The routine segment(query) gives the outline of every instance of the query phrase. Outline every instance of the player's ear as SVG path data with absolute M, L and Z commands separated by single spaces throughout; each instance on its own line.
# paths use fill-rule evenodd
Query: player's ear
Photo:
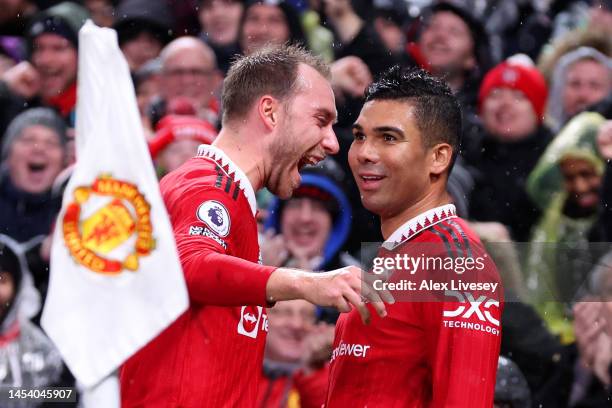
M 258 113 L 260 118 L 263 122 L 266 127 L 270 130 L 274 129 L 278 123 L 278 111 L 280 108 L 280 104 L 277 99 L 270 95 L 264 95 L 259 99 L 257 107 L 258 107 Z
M 431 156 L 430 173 L 434 175 L 438 176 L 444 173 L 449 167 L 451 163 L 453 154 L 453 148 L 447 143 L 439 143 L 434 146 L 431 150 Z

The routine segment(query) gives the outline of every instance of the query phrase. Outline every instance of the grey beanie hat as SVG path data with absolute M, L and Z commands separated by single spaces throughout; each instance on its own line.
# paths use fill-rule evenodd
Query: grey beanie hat
M 56 112 L 48 108 L 32 108 L 21 113 L 14 118 L 9 125 L 3 137 L 2 144 L 1 157 L 3 162 L 8 157 L 11 146 L 28 126 L 39 125 L 52 129 L 58 136 L 63 147 L 66 143 L 66 124 Z

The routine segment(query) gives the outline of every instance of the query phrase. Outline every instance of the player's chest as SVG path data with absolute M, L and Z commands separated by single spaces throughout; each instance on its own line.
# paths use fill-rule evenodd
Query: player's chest
M 428 348 L 428 342 L 425 331 L 421 326 L 417 315 L 412 320 L 409 316 L 405 316 L 410 307 L 402 307 L 404 316 L 401 321 L 393 316 L 393 305 L 388 305 L 389 316 L 385 318 L 373 317 L 372 322 L 368 325 L 363 324 L 359 315 L 356 311 L 341 315 L 338 324 L 332 359 L 346 357 L 352 360 L 372 361 L 383 360 L 402 360 L 418 358 L 422 357 Z

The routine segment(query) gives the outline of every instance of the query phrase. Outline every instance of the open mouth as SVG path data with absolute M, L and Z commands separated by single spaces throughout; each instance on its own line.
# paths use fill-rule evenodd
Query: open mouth
M 387 177 L 379 174 L 359 174 L 357 179 L 360 190 L 365 191 L 372 190 L 376 190 L 381 187 L 382 181 Z
M 599 202 L 599 195 L 595 193 L 586 193 L 582 194 L 577 194 L 576 196 L 576 200 L 582 207 L 589 208 L 595 205 Z
M 300 170 L 304 167 L 308 165 L 314 166 L 324 159 L 319 157 L 311 156 L 304 155 L 299 161 L 298 164 L 298 170 Z
M 513 115 L 509 114 L 505 112 L 500 112 L 495 115 L 495 118 L 498 123 L 502 125 L 506 125 L 511 124 L 515 122 L 514 119 Z
M 37 174 L 42 172 L 46 169 L 47 165 L 43 163 L 28 163 L 28 168 L 31 173 Z
M 367 176 L 363 175 L 359 177 L 365 182 L 373 182 L 382 180 L 385 177 L 383 176 L 373 176 L 369 175 Z
M 449 47 L 444 43 L 439 42 L 435 42 L 431 44 L 430 44 L 428 48 L 430 52 L 436 53 L 439 54 L 445 54 L 449 52 Z
M 57 80 L 61 78 L 62 74 L 61 70 L 55 69 L 45 69 L 41 71 L 41 77 L 45 80 Z
M 316 228 L 310 227 L 301 227 L 292 230 L 292 235 L 295 240 L 302 244 L 309 242 L 316 237 L 318 232 Z

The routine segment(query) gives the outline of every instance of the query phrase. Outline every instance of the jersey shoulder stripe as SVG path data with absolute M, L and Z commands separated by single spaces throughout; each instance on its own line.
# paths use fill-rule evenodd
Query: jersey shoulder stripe
M 432 233 L 438 236 L 443 242 L 448 256 L 455 258 L 462 258 L 467 256 L 467 250 L 462 244 L 459 233 L 446 222 L 441 223 L 437 224 L 430 229 Z
M 215 183 L 214 187 L 219 189 L 223 191 L 231 197 L 235 201 L 237 201 L 239 194 L 241 190 L 238 183 L 235 182 L 232 177 L 230 177 L 224 169 L 215 162 L 215 170 L 217 174 Z M 231 190 L 233 186 L 233 191 Z
M 429 229 L 429 231 L 440 239 L 444 245 L 444 247 L 448 256 L 453 257 L 455 257 L 454 256 L 451 244 L 445 233 L 436 225 Z
M 448 224 L 444 223 L 439 223 L 441 224 L 438 224 L 442 230 L 446 231 L 452 241 L 458 257 L 463 257 L 465 256 L 463 248 L 461 243 L 459 239 L 459 234 L 452 228 Z
M 222 181 L 224 176 L 224 174 L 220 166 L 216 165 L 215 167 L 216 173 L 217 171 L 217 176 L 215 184 L 216 189 L 217 188 L 221 188 Z
M 470 242 L 470 239 L 467 234 L 463 227 L 457 222 L 453 219 L 449 219 L 448 222 L 449 226 L 455 229 L 459 234 L 463 243 L 463 245 L 467 253 L 467 258 L 472 258 L 473 256 L 472 246 Z

